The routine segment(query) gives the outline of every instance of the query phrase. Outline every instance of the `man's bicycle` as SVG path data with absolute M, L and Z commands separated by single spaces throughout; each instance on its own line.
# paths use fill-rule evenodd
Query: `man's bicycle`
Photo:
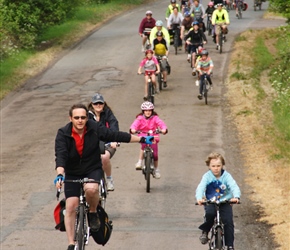
M 208 32 L 209 37 L 212 33 L 213 26 L 212 23 L 211 19 L 212 15 L 210 14 L 208 14 L 207 17 L 207 28 L 206 28 Z
M 238 10 L 237 11 L 237 17 L 238 19 L 242 19 L 242 16 L 243 2 L 239 0 L 237 2 L 237 6 L 236 6 Z
M 239 203 L 228 201 L 230 200 L 222 201 L 213 201 L 209 200 L 204 202 L 203 201 L 203 205 L 214 204 L 216 209 L 216 216 L 214 220 L 214 223 L 211 229 L 210 234 L 209 243 L 208 241 L 209 246 L 209 250 L 225 250 L 224 228 L 224 225 L 221 219 L 220 214 L 220 205 L 223 204 L 227 203 L 230 204 L 239 204 Z M 195 205 L 200 205 L 197 203 L 195 203 Z
M 74 232 L 75 250 L 84 250 L 86 245 L 88 244 L 90 234 L 90 230 L 88 218 L 89 209 L 89 205 L 86 201 L 85 193 L 83 185 L 87 183 L 99 183 L 99 181 L 94 180 L 86 178 L 82 178 L 84 179 L 72 180 L 64 180 L 64 183 L 79 183 L 80 185 L 80 190 L 79 203 L 77 208 L 76 209 L 76 214 L 75 227 Z M 59 189 L 57 192 L 57 197 L 59 197 L 60 191 Z
M 219 26 L 220 31 L 218 37 L 218 44 L 219 44 L 217 48 L 217 49 L 221 55 L 222 51 L 223 45 L 226 41 L 226 39 L 222 26 L 222 24 L 216 24 L 214 25 Z M 215 36 L 216 38 L 216 33 Z
M 175 55 L 177 55 L 178 48 L 180 36 L 180 25 L 178 24 L 172 24 L 172 28 L 171 31 L 172 29 L 173 39 L 173 45 L 175 49 Z
M 151 29 L 152 28 L 145 28 L 143 32 L 143 34 L 147 37 L 145 45 L 145 49 L 147 50 L 151 48 L 151 45 L 149 37 L 150 37 Z

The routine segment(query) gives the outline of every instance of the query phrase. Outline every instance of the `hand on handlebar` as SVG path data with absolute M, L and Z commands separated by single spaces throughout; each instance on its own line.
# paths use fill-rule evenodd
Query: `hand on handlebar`
M 64 176 L 62 174 L 58 174 L 56 178 L 54 180 L 54 184 L 58 189 L 61 188 L 62 185 L 64 180 Z
M 154 139 L 154 136 L 145 136 L 141 137 L 139 142 L 142 143 L 150 144 L 151 145 Z

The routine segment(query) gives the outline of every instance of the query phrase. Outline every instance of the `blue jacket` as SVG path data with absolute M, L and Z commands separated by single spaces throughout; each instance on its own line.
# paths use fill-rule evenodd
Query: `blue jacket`
M 228 200 L 232 198 L 240 198 L 240 189 L 230 173 L 229 174 L 226 170 L 222 170 L 221 176 L 217 179 L 210 170 L 204 174 L 201 181 L 198 186 L 196 190 L 196 200 L 200 200 L 205 197 L 208 200 L 215 198 L 221 200 L 219 201 Z

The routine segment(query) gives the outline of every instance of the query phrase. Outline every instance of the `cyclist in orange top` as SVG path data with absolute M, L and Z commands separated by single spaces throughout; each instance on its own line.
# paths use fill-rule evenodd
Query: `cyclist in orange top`
M 151 78 L 155 89 L 157 89 L 156 86 L 156 81 L 155 72 L 157 75 L 160 71 L 160 67 L 157 59 L 153 55 L 153 51 L 151 50 L 146 50 L 145 55 L 146 56 L 140 63 L 138 70 L 138 74 L 142 74 L 142 68 L 144 68 L 145 74 L 145 91 L 144 98 L 142 98 L 146 101 L 147 100 L 148 86 L 147 81 L 148 83 L 148 77 L 149 79 L 148 73 L 151 73 Z

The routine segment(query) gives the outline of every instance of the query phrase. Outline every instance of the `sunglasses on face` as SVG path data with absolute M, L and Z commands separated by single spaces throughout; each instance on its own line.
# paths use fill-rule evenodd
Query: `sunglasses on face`
M 84 120 L 88 117 L 86 116 L 75 116 L 73 118 L 76 120 L 80 120 L 78 119 Z
M 93 105 L 103 105 L 105 103 L 99 102 L 95 102 L 97 103 L 93 103 Z

